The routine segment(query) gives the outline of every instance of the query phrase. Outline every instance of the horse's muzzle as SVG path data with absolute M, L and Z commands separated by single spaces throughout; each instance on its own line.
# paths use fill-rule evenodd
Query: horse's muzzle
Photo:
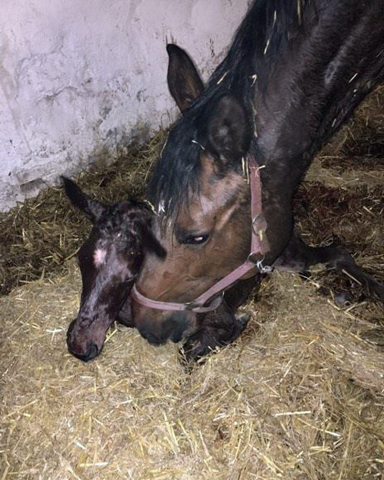
M 176 343 L 182 340 L 185 336 L 187 331 L 189 332 L 192 326 L 191 317 L 190 319 L 191 314 L 187 312 L 174 312 L 170 315 L 167 315 L 164 319 L 160 319 L 156 322 L 151 322 L 143 320 L 139 322 L 135 322 L 138 329 L 143 338 L 144 338 L 152 345 L 161 345 L 170 340 Z

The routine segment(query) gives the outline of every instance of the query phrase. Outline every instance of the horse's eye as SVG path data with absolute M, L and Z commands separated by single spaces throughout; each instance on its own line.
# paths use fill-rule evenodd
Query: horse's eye
M 187 236 L 181 241 L 181 243 L 189 245 L 201 245 L 207 242 L 209 235 L 207 234 L 201 234 L 203 235 L 199 235 L 191 236 L 193 235 Z

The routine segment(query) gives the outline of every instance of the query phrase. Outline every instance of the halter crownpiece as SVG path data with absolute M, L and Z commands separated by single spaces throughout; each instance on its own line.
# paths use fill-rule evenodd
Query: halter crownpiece
M 253 269 L 257 268 L 260 273 L 269 273 L 273 268 L 269 266 L 263 266 L 264 255 L 269 251 L 269 245 L 265 233 L 267 229 L 267 223 L 262 212 L 262 190 L 260 174 L 260 169 L 253 155 L 248 154 L 246 159 L 248 164 L 248 171 L 251 194 L 251 208 L 252 224 L 251 251 L 246 261 L 207 290 L 193 301 L 184 303 L 172 302 L 166 302 L 149 299 L 140 293 L 134 283 L 131 295 L 132 299 L 141 305 L 152 309 L 176 311 L 189 311 L 197 313 L 204 313 L 215 310 L 218 308 L 222 301 L 225 290 Z M 206 303 L 211 300 L 207 306 Z M 217 296 L 220 292 L 221 296 Z

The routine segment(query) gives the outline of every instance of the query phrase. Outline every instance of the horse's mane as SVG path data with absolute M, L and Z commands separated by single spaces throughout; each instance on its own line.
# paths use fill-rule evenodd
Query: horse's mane
M 149 193 L 157 209 L 162 207 L 166 217 L 171 218 L 177 214 L 180 206 L 187 202 L 190 195 L 197 192 L 200 169 L 200 156 L 207 142 L 206 126 L 214 103 L 223 95 L 229 92 L 237 97 L 247 111 L 249 118 L 253 119 L 252 103 L 256 90 L 264 91 L 277 58 L 287 43 L 298 31 L 302 24 L 306 6 L 311 0 L 255 0 L 237 31 L 233 42 L 225 58 L 213 73 L 205 90 L 177 122 L 173 125 L 161 157 L 157 163 L 149 187 Z M 317 8 L 310 8 L 312 17 Z M 312 0 L 311 5 L 317 2 Z

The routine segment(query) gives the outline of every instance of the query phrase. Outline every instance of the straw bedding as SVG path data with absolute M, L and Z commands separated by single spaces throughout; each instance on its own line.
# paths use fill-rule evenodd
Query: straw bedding
M 140 480 L 236 480 L 352 480 L 384 478 L 384 337 L 382 305 L 363 298 L 363 291 L 347 277 L 326 274 L 319 268 L 307 282 L 293 274 L 274 272 L 244 308 L 251 313 L 250 325 L 235 345 L 222 350 L 188 373 L 179 360 L 176 344 L 155 348 L 146 343 L 135 330 L 117 326 L 111 330 L 101 356 L 86 365 L 67 354 L 65 342 L 66 328 L 78 309 L 81 280 L 73 256 L 88 228 L 69 207 L 57 188 L 30 202 L 34 207 L 35 217 L 21 206 L 2 220 L 18 225 L 20 215 L 29 220 L 11 241 L 22 257 L 24 265 L 8 259 L 9 265 L 2 263 L 4 281 L 10 294 L 0 298 L 2 324 L 0 360 L 1 382 L 0 479 L 91 480 L 129 479 Z M 294 203 L 302 233 L 314 244 L 330 240 L 331 234 L 339 237 L 361 264 L 384 280 L 383 194 L 384 190 L 383 136 L 383 94 L 378 92 L 359 110 L 358 115 L 315 162 Z M 142 194 L 148 170 L 163 140 L 156 137 L 149 146 L 134 149 L 132 162 L 117 173 L 111 168 L 95 171 L 81 180 L 98 198 L 121 199 L 129 189 Z M 27 228 L 35 223 L 55 237 L 55 251 L 35 232 Z M 339 294 L 345 295 L 352 290 L 349 306 L 338 304 Z M 38 204 L 48 203 L 50 211 L 40 213 Z M 37 258 L 28 262 L 28 244 L 33 242 L 29 252 Z M 37 277 L 41 279 L 19 286 Z

